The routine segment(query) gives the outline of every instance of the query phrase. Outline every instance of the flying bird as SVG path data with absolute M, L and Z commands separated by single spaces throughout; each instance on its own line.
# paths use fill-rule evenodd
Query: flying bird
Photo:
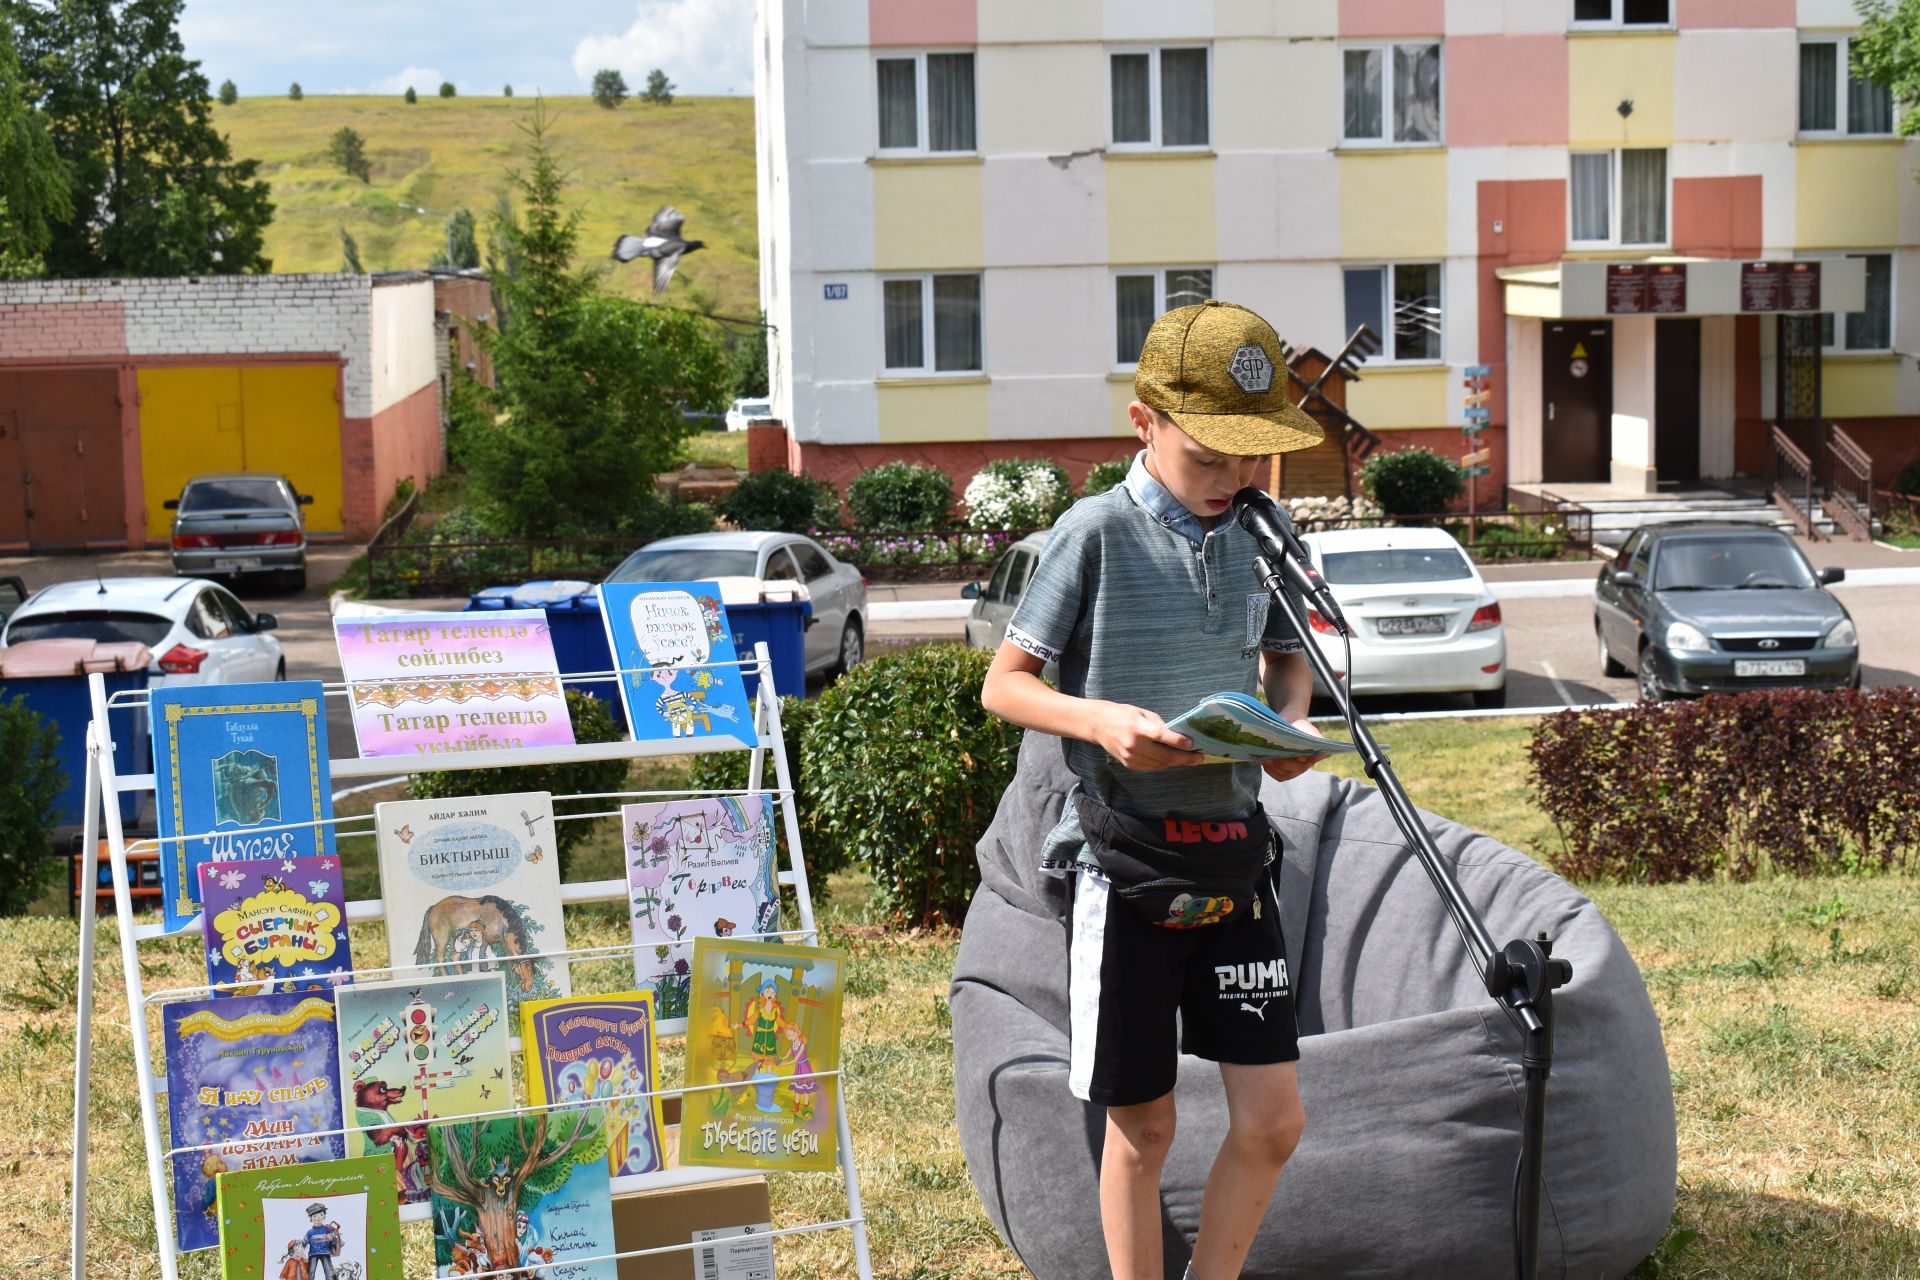
M 622 235 L 616 240 L 611 256 L 615 261 L 626 263 L 640 257 L 653 258 L 654 292 L 656 296 L 666 288 L 683 254 L 705 247 L 703 241 L 681 239 L 681 232 L 684 216 L 671 206 L 665 206 L 656 213 L 644 236 Z

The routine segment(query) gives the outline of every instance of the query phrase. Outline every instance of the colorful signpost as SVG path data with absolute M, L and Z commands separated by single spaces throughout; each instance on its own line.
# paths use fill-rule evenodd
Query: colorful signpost
M 1470 448 L 1460 460 L 1469 486 L 1469 546 L 1477 539 L 1477 478 L 1490 474 L 1491 449 L 1479 446 L 1477 438 L 1490 422 L 1491 379 L 1492 371 L 1490 364 L 1465 366 L 1463 384 L 1467 393 L 1462 400 L 1464 421 L 1461 432 Z

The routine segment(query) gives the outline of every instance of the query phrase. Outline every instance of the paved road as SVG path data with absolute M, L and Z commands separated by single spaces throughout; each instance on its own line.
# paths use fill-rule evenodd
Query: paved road
M 1601 676 L 1593 639 L 1591 599 L 1580 597 L 1510 597 L 1502 601 L 1510 657 L 1509 706 L 1537 706 L 1632 700 L 1635 686 L 1630 678 L 1611 679 Z M 339 679 L 326 587 L 359 551 L 356 546 L 316 545 L 310 552 L 310 588 L 296 595 L 253 591 L 242 595 L 249 607 L 275 612 L 291 678 Z M 1860 628 L 1867 685 L 1920 684 L 1920 611 L 1914 603 L 1920 587 L 1841 584 L 1835 589 Z M 32 588 L 55 581 L 91 578 L 96 564 L 106 576 L 169 573 L 165 552 L 139 552 L 99 556 L 0 557 L 0 575 L 20 574 Z M 948 618 L 873 623 L 873 651 L 926 639 L 958 640 L 962 625 Z M 1816 565 L 1842 563 L 1857 571 L 1878 549 L 1843 543 L 1822 543 L 1807 548 Z M 1466 705 L 1463 699 L 1447 697 L 1363 699 L 1367 712 L 1454 709 Z M 336 699 L 328 717 L 337 755 L 353 752 L 351 722 Z M 1596 571 L 1593 565 L 1536 566 L 1526 579 L 1591 579 Z M 875 599 L 910 593 L 918 598 L 957 599 L 959 586 L 875 591 Z M 1495 589 L 1521 575 L 1517 567 L 1489 571 Z M 1888 563 L 1887 553 L 1881 552 L 1870 564 Z

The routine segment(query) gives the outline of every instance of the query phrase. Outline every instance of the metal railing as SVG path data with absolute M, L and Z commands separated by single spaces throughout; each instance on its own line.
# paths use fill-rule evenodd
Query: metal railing
M 1809 455 L 1800 449 L 1777 424 L 1769 424 L 1769 450 L 1767 474 L 1768 494 L 1801 534 L 1812 541 L 1820 538 L 1812 517 L 1815 495 L 1814 469 Z
M 814 531 L 812 536 L 839 560 L 855 566 L 872 581 L 969 581 L 986 575 L 1009 546 L 1036 531 L 1031 529 L 997 530 L 948 529 L 911 531 Z
M 420 507 L 421 493 L 417 487 L 399 508 L 381 524 L 369 545 L 389 546 L 399 543 L 411 527 Z
M 598 582 L 646 540 L 623 537 L 619 539 L 557 539 L 444 542 L 427 541 L 368 546 L 368 595 L 375 598 L 411 597 L 416 598 L 468 595 L 485 587 L 542 579 L 581 579 Z
M 1593 511 L 1584 505 L 1548 491 L 1529 492 L 1508 487 L 1505 491 L 1505 503 L 1509 510 L 1531 516 L 1556 515 L 1562 517 L 1569 536 L 1569 544 L 1572 548 L 1591 553 L 1593 544 Z
M 1873 464 L 1870 456 L 1837 425 L 1829 425 L 1824 446 L 1826 455 L 1828 480 L 1826 497 L 1823 506 L 1828 515 L 1855 540 L 1872 541 Z

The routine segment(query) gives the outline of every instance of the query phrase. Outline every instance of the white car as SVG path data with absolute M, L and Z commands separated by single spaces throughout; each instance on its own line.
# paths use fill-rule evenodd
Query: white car
M 773 414 L 770 399 L 738 399 L 731 404 L 725 415 L 725 426 L 728 431 L 744 431 L 752 420 L 772 418 Z
M 79 638 L 100 641 L 137 641 L 153 652 L 150 687 L 271 681 L 285 678 L 285 661 L 280 641 L 270 634 L 278 620 L 270 613 L 252 613 L 222 586 L 201 579 L 147 577 L 73 581 L 48 586 L 35 593 L 8 616 L 0 645 L 12 645 L 40 639 Z
M 1351 627 L 1352 668 L 1348 685 L 1355 695 L 1468 693 L 1477 708 L 1499 708 L 1506 703 L 1506 646 L 1500 606 L 1457 541 L 1441 529 L 1410 527 L 1313 532 L 1302 535 L 1315 565 L 1330 586 Z M 1318 611 L 1309 612 L 1313 637 L 1338 672 L 1346 660 L 1340 635 Z

